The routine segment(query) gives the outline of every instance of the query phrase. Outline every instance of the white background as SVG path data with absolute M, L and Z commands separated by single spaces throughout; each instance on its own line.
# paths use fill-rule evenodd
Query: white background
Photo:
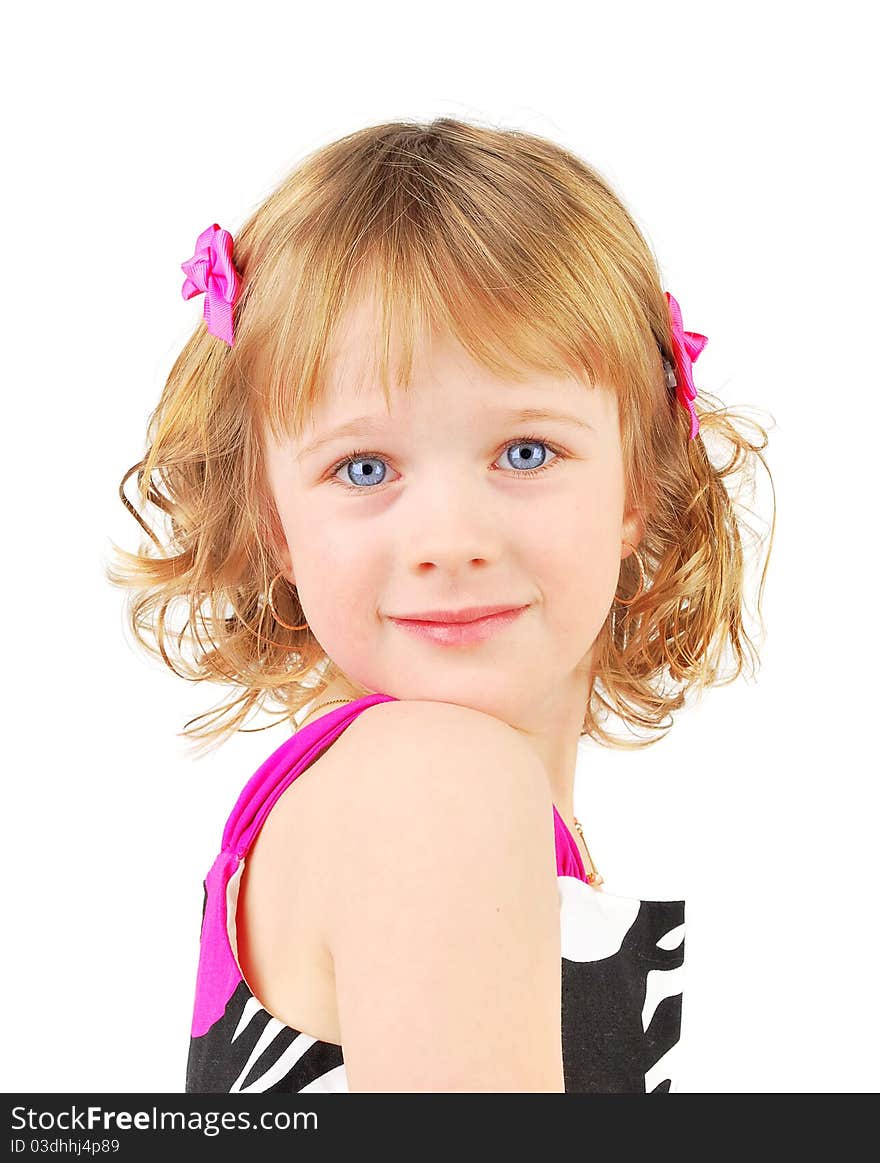
M 134 550 L 140 532 L 116 496 L 121 474 L 142 456 L 147 419 L 178 350 L 200 317 L 204 299 L 183 302 L 181 265 L 202 229 L 215 220 L 233 232 L 304 154 L 368 123 L 448 115 L 537 132 L 576 151 L 611 181 L 645 232 L 690 329 L 709 335 L 696 383 L 731 404 L 756 408 L 772 428 L 767 455 L 777 490 L 778 522 L 763 610 L 768 630 L 757 681 L 716 688 L 679 716 L 668 738 L 641 754 L 583 748 L 574 803 L 595 859 L 614 892 L 688 900 L 680 1091 L 876 1091 L 876 994 L 876 586 L 873 568 L 877 401 L 876 95 L 865 4 L 539 4 L 530 11 L 500 4 L 302 6 L 211 2 L 141 8 L 95 4 L 18 6 L 6 25 L 3 280 L 5 754 L 3 791 L 4 911 L 2 1088 L 7 1091 L 182 1091 L 189 1038 L 204 877 L 219 847 L 223 823 L 247 777 L 285 737 L 283 728 L 238 737 L 208 759 L 193 760 L 176 732 L 225 693 L 189 685 L 136 651 L 125 636 L 121 594 L 102 578 L 111 541 Z M 757 506 L 769 513 L 769 490 L 761 473 Z

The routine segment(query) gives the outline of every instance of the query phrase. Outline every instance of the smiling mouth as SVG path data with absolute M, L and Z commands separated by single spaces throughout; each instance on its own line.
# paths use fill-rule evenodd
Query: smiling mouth
M 466 624 L 481 620 L 499 614 L 512 612 L 524 609 L 526 604 L 511 604 L 476 607 L 467 607 L 456 611 L 450 610 L 429 610 L 410 615 L 391 616 L 391 620 L 414 622 L 425 624 Z
M 464 646 L 482 643 L 516 621 L 528 606 L 503 609 L 494 613 L 466 621 L 434 621 L 418 619 L 408 619 L 390 618 L 391 622 L 413 635 L 440 646 Z

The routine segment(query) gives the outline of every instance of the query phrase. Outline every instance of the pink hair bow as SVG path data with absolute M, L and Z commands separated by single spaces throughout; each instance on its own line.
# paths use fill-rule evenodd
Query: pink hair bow
M 692 376 L 692 363 L 696 360 L 708 341 L 707 337 L 702 334 L 684 331 L 681 310 L 678 303 L 670 293 L 665 292 L 671 321 L 673 346 L 676 363 L 675 373 L 668 385 L 676 388 L 677 399 L 690 415 L 690 430 L 689 439 L 695 439 L 699 429 L 699 422 L 693 402 L 697 395 Z
M 180 266 L 187 277 L 182 288 L 182 297 L 187 300 L 200 293 L 205 293 L 204 316 L 209 332 L 233 347 L 233 307 L 239 295 L 241 279 L 233 264 L 232 255 L 233 240 L 231 234 L 214 223 L 199 235 L 194 255 Z

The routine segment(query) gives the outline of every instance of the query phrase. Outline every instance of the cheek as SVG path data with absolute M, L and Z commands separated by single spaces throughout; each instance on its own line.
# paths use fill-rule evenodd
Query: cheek
M 374 617 L 378 589 L 379 565 L 375 552 L 363 551 L 350 527 L 343 529 L 326 520 L 306 518 L 297 523 L 297 532 L 290 537 L 294 546 L 293 561 L 298 590 L 317 635 L 331 633 L 334 624 L 349 633 L 352 628 Z
M 588 628 L 597 633 L 611 606 L 619 577 L 621 548 L 621 496 L 611 488 L 598 497 L 594 492 L 586 500 L 574 499 L 564 507 L 556 507 L 555 514 L 536 526 L 531 541 L 534 575 L 547 601 L 547 614 L 563 631 Z

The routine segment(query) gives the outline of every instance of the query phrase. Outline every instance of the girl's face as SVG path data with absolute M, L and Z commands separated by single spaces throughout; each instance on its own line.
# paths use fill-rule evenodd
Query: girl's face
M 327 394 L 300 440 L 266 441 L 267 473 L 285 538 L 278 550 L 316 639 L 343 674 L 367 691 L 471 706 L 522 728 L 582 717 L 586 705 L 591 648 L 612 604 L 621 562 L 644 531 L 637 513 L 624 513 L 624 483 L 616 397 L 612 390 L 537 374 L 527 382 L 501 381 L 477 364 L 452 339 L 436 340 L 416 370 L 410 390 L 394 392 L 390 414 L 375 376 L 364 374 L 374 316 L 366 303 L 351 314 L 335 354 Z M 527 606 L 519 616 L 483 640 L 454 645 L 438 643 L 399 626 L 391 617 L 487 605 Z M 568 418 L 518 418 L 517 411 L 549 408 Z

